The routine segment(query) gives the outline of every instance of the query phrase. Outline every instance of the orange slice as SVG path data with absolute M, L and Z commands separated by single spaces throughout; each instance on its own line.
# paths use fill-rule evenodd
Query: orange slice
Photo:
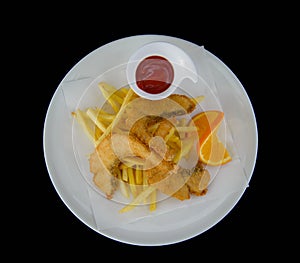
M 228 163 L 232 158 L 228 151 L 224 145 L 219 139 L 217 133 L 219 127 L 224 117 L 224 113 L 220 111 L 213 110 L 209 111 L 205 111 L 198 114 L 192 117 L 192 121 L 197 128 L 199 139 L 198 150 L 200 159 L 203 163 L 214 166 L 222 165 Z

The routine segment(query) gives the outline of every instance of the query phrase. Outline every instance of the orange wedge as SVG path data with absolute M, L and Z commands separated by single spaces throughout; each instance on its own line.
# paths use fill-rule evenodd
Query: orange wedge
M 216 166 L 225 164 L 232 160 L 231 156 L 228 151 L 224 145 L 219 139 L 217 133 L 219 127 L 224 117 L 224 113 L 220 111 L 212 110 L 208 111 L 204 111 L 192 117 L 192 121 L 197 128 L 199 139 L 198 149 L 199 155 L 200 160 L 204 163 L 208 165 Z

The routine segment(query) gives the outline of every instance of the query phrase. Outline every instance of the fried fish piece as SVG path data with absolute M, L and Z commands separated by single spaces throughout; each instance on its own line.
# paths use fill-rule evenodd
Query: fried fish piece
M 162 138 L 166 142 L 166 137 L 169 133 L 172 128 L 176 129 L 172 122 L 171 121 L 167 119 L 163 119 L 163 120 L 159 122 L 158 128 L 156 130 L 153 135 L 154 137 L 158 136 Z M 177 146 L 176 149 L 171 147 L 166 143 L 165 145 L 166 148 L 163 153 L 160 149 L 162 148 L 157 147 L 153 148 L 161 155 L 164 154 L 163 157 L 165 160 L 169 161 L 174 160 L 175 154 L 176 156 L 177 151 L 180 151 L 180 148 L 179 150 Z
M 90 171 L 94 174 L 93 179 L 94 184 L 105 194 L 108 199 L 112 198 L 114 193 L 117 188 L 118 183 L 115 176 L 112 176 L 112 175 L 107 169 L 104 165 L 104 163 L 100 159 L 97 151 L 95 151 L 89 156 Z
M 191 113 L 196 108 L 196 104 L 194 100 L 185 95 L 179 94 L 173 94 L 168 97 L 160 100 L 151 100 L 143 98 L 137 98 L 131 101 L 126 107 L 124 111 L 125 116 L 129 119 L 127 121 L 130 128 L 136 121 L 145 116 L 157 116 L 161 117 L 168 118 L 176 116 L 179 116 Z
M 189 189 L 185 183 L 186 178 L 182 176 L 182 174 L 177 172 L 178 166 L 171 162 L 164 161 L 164 165 L 155 167 L 151 169 L 146 171 L 146 175 L 148 179 L 148 183 L 155 186 L 158 190 L 167 195 L 171 196 L 180 200 L 185 200 L 190 198 Z M 165 169 L 160 169 L 163 167 Z
M 187 184 L 188 188 L 189 188 L 189 192 L 198 196 L 202 196 L 206 194 L 208 189 L 207 187 L 210 180 L 210 175 L 207 169 L 202 171 L 196 172 L 192 173 L 192 174 L 186 184 Z
M 135 122 L 129 131 L 136 136 L 144 143 L 158 154 L 167 161 L 173 160 L 175 156 L 176 152 L 175 150 L 170 148 L 165 142 L 164 140 L 167 135 L 170 131 L 174 125 L 168 120 L 158 116 L 145 116 Z M 148 129 L 152 126 L 157 125 L 157 129 L 153 132 Z M 161 137 L 162 141 L 157 139 L 154 137 Z
M 130 134 L 131 133 L 138 137 L 141 141 L 147 145 L 148 145 L 150 141 L 153 137 L 153 134 L 149 131 L 149 127 L 150 127 L 153 125 L 157 124 L 163 120 L 164 119 L 158 116 L 151 116 L 147 115 L 137 120 L 132 126 L 130 130 Z
M 130 134 L 109 134 L 101 141 L 89 158 L 90 170 L 94 175 L 94 183 L 105 193 L 108 198 L 111 198 L 117 186 L 117 177 L 119 166 L 122 162 L 122 161 L 129 157 L 137 157 L 144 161 L 144 168 L 150 171 L 153 169 L 158 175 L 167 173 L 173 169 L 173 164 L 165 161 L 158 155 L 154 151 L 150 151 L 148 147 L 135 136 Z
M 207 192 L 207 188 L 211 178 L 208 170 L 204 168 L 201 162 L 198 162 L 194 169 L 190 170 L 183 169 L 182 173 L 183 175 L 186 179 L 186 184 L 189 190 L 189 192 L 195 195 L 200 196 L 205 195 Z
M 112 198 L 114 193 L 117 189 L 118 185 L 118 180 L 110 174 L 105 170 L 104 171 L 100 171 L 94 174 L 93 179 L 94 184 L 104 193 L 105 193 L 107 199 L 111 199 Z
M 159 124 L 153 135 L 154 136 L 159 136 L 163 138 L 164 140 L 167 135 L 168 135 L 170 131 L 174 126 L 171 122 L 172 121 L 170 121 L 166 119 L 162 119 L 159 123 Z
M 175 115 L 180 115 L 193 112 L 195 110 L 196 106 L 196 105 L 195 101 L 185 95 L 179 94 L 171 94 L 168 98 L 172 100 L 177 103 L 184 109 L 185 113 L 183 111 L 183 113 L 179 110 L 177 108 L 177 114 Z M 176 109 L 171 109 L 171 111 L 176 112 Z
M 172 170 L 171 165 L 168 170 L 161 171 L 160 167 L 156 167 L 148 171 L 147 170 L 147 175 L 149 184 L 155 185 L 155 187 L 163 193 L 183 201 L 191 198 L 189 197 L 193 194 L 197 196 L 202 196 L 206 194 L 208 189 L 207 189 L 210 179 L 210 175 L 208 171 L 204 168 L 199 161 L 193 169 L 182 168 L 177 165 Z M 166 162 L 170 164 L 172 162 Z
M 110 134 L 105 137 L 95 149 L 93 153 L 89 156 L 90 171 L 94 174 L 93 179 L 96 186 L 105 193 L 107 198 L 111 199 L 117 187 L 117 174 L 119 167 L 120 162 L 121 164 L 121 159 L 131 156 L 138 156 L 142 158 L 147 158 L 150 153 L 147 147 L 142 143 L 135 137 L 122 134 Z M 117 146 L 113 144 L 117 142 Z
M 95 174 L 99 169 L 100 166 L 98 162 L 102 163 L 104 168 L 109 172 L 114 175 L 116 174 L 116 170 L 121 162 L 121 160 L 127 157 L 140 157 L 146 159 L 150 154 L 148 147 L 144 144 L 136 137 L 132 135 L 128 134 L 108 134 L 98 145 L 91 156 L 93 156 L 93 159 L 90 158 L 90 171 Z

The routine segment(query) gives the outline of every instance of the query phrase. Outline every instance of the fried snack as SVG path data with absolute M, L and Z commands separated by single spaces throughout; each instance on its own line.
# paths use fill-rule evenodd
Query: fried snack
M 192 169 L 184 169 L 178 165 L 180 158 L 187 157 L 194 142 L 191 136 L 182 136 L 179 134 L 191 134 L 195 131 L 194 127 L 187 126 L 187 121 L 183 118 L 178 121 L 176 117 L 192 113 L 195 109 L 198 102 L 202 100 L 203 96 L 192 98 L 179 94 L 173 94 L 163 100 L 153 101 L 138 97 L 129 87 L 118 89 L 108 83 L 100 82 L 98 86 L 112 111 L 108 112 L 101 108 L 94 108 L 90 107 L 85 110 L 78 110 L 72 113 L 83 127 L 87 135 L 94 144 L 94 150 L 89 157 L 90 171 L 93 175 L 93 183 L 105 194 L 108 199 L 112 199 L 116 190 L 120 189 L 121 193 L 128 199 L 132 197 L 132 201 L 121 209 L 120 213 L 128 212 L 138 205 L 144 202 L 148 202 L 150 211 L 154 211 L 157 205 L 156 201 L 158 191 L 182 201 L 189 199 L 192 194 L 199 196 L 206 194 L 210 176 L 207 170 L 199 163 Z M 187 143 L 182 144 L 182 137 Z M 177 128 L 179 122 L 181 126 Z

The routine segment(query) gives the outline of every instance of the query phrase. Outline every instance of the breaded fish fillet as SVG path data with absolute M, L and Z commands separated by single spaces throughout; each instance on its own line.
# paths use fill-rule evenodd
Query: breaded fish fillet
M 204 168 L 200 162 L 198 162 L 196 166 L 193 170 L 191 174 L 188 178 L 186 183 L 189 189 L 190 193 L 194 194 L 198 196 L 205 195 L 207 191 L 207 188 L 211 178 L 210 175 L 210 174 L 207 169 Z
M 128 134 L 110 134 L 104 138 L 95 149 L 93 154 L 97 156 L 97 158 L 93 157 L 93 159 L 90 158 L 90 171 L 95 174 L 99 169 L 99 164 L 94 162 L 96 161 L 102 163 L 105 168 L 111 173 L 115 176 L 115 169 L 118 169 L 118 167 L 121 162 L 121 160 L 127 157 L 140 157 L 146 159 L 150 154 L 150 152 L 146 145 L 141 142 L 138 138 L 132 135 Z
M 135 99 L 128 104 L 125 109 L 124 114 L 129 120 L 127 126 L 131 127 L 136 121 L 145 116 L 152 116 L 168 118 L 176 116 L 179 116 L 191 113 L 196 108 L 196 104 L 194 100 L 184 95 L 178 94 L 173 94 L 168 97 L 160 100 L 150 100 L 143 98 L 139 98 Z
M 177 168 L 175 169 L 174 170 L 172 165 L 172 169 L 162 171 L 158 168 L 155 168 L 150 170 L 146 172 L 148 179 L 149 184 L 153 185 L 160 191 L 165 194 L 176 198 L 180 200 L 185 200 L 190 198 L 190 195 L 189 190 L 186 184 L 186 178 L 181 175 L 181 174 L 177 172 Z M 170 162 L 165 162 L 170 165 L 172 163 Z
M 147 147 L 142 143 L 134 136 L 129 136 L 122 134 L 108 134 L 99 144 L 89 158 L 90 170 L 94 175 L 93 180 L 96 186 L 106 194 L 107 198 L 112 198 L 113 194 L 116 189 L 117 185 L 117 180 L 116 178 L 118 167 L 121 161 L 120 159 L 130 156 L 138 156 L 143 158 L 147 158 L 150 153 Z
M 145 161 L 145 168 L 148 167 L 148 171 L 152 170 L 159 175 L 168 173 L 169 171 L 173 169 L 173 163 L 164 161 L 161 157 L 154 152 L 151 152 L 148 147 L 135 136 L 130 134 L 108 134 L 99 144 L 89 158 L 90 170 L 94 175 L 94 183 L 106 194 L 108 198 L 111 198 L 116 187 L 116 179 L 117 171 L 123 159 L 130 157 L 139 157 Z
M 118 184 L 116 179 L 107 169 L 104 165 L 103 161 L 101 160 L 97 151 L 94 151 L 90 156 L 89 158 L 90 170 L 94 175 L 93 177 L 93 181 L 98 188 L 105 194 L 108 199 L 111 199 L 116 189 Z
M 190 113 L 195 110 L 196 105 L 195 101 L 188 97 L 184 95 L 180 94 L 171 94 L 168 98 L 179 104 L 185 111 L 186 112 L 182 114 Z M 175 115 L 181 115 L 182 112 L 181 111 L 177 109 L 177 114 Z M 171 111 L 176 112 L 176 108 L 174 109 L 168 110 Z
M 208 171 L 204 168 L 199 161 L 193 169 L 189 169 L 178 167 L 176 169 L 172 169 L 161 171 L 159 167 L 156 167 L 148 171 L 147 170 L 147 175 L 149 184 L 155 185 L 155 187 L 163 193 L 176 198 L 182 201 L 183 200 L 190 199 L 190 195 L 193 194 L 199 196 L 207 194 L 207 187 L 209 183 L 210 179 L 210 175 Z
M 199 161 L 194 168 L 190 170 L 188 169 L 181 169 L 180 173 L 182 174 L 185 179 L 187 187 L 188 187 L 190 193 L 198 196 L 205 195 L 207 192 L 207 188 L 211 178 L 210 175 L 209 171 L 203 167 L 202 163 Z
M 167 161 L 173 160 L 176 152 L 173 148 L 173 150 L 164 143 L 164 138 L 166 137 L 170 130 L 174 125 L 168 120 L 161 117 L 153 116 L 145 116 L 135 122 L 131 128 L 130 132 L 140 139 L 145 144 L 152 149 Z M 153 133 L 148 129 L 153 125 L 158 125 L 154 133 Z M 153 139 L 155 136 L 161 137 L 161 141 Z
M 149 127 L 158 123 L 162 121 L 164 119 L 163 118 L 155 116 L 144 116 L 136 121 L 132 126 L 130 130 L 130 134 L 131 133 L 138 137 L 141 141 L 147 145 L 148 145 L 150 141 L 153 137 L 152 133 L 149 131 Z

